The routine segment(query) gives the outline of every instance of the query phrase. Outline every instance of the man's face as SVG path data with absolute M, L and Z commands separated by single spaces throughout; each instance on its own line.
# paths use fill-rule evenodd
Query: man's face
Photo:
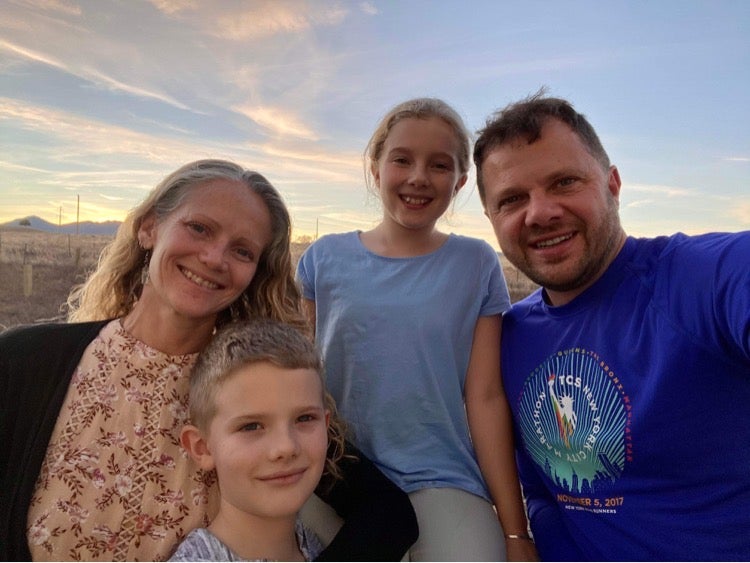
M 624 243 L 625 235 L 620 225 L 618 213 L 620 184 L 619 173 L 613 165 L 607 170 L 589 152 L 576 133 L 561 121 L 549 119 L 543 127 L 540 139 L 530 145 L 521 137 L 495 148 L 488 153 L 478 173 L 482 174 L 486 199 L 486 210 L 504 255 L 528 277 L 546 289 L 548 297 L 554 306 L 567 303 L 591 285 L 604 272 Z

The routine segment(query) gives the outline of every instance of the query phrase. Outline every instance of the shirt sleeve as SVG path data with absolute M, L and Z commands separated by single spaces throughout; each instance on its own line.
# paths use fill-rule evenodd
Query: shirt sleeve
M 584 555 L 574 541 L 568 530 L 565 519 L 561 515 L 559 506 L 539 476 L 534 464 L 523 451 L 517 449 L 517 459 L 519 474 L 524 496 L 526 501 L 529 520 L 537 551 L 542 561 L 582 561 L 589 560 L 588 556 Z
M 301 289 L 302 294 L 305 299 L 315 300 L 315 265 L 313 244 L 307 248 L 298 261 L 296 273 L 296 279 Z

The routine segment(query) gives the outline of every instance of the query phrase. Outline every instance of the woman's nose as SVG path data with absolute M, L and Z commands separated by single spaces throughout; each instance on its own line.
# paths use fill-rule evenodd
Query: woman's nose
M 225 255 L 223 246 L 219 244 L 206 244 L 202 249 L 200 256 L 200 260 L 210 268 L 212 269 L 221 270 L 225 269 L 226 265 Z

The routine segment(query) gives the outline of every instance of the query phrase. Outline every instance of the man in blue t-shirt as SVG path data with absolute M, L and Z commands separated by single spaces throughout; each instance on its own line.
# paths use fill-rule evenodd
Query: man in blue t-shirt
M 504 255 L 542 289 L 512 307 L 503 319 L 501 356 L 504 384 L 516 425 L 517 457 L 533 534 L 542 560 L 750 560 L 750 232 L 708 234 L 690 237 L 683 234 L 647 239 L 628 238 L 619 221 L 620 178 L 589 122 L 566 101 L 539 94 L 506 107 L 489 119 L 474 148 L 480 196 Z

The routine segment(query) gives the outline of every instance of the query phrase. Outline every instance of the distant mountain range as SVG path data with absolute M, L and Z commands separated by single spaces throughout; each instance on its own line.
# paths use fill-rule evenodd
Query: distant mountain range
M 69 223 L 61 225 L 54 224 L 44 220 L 37 216 L 30 216 L 17 219 L 4 223 L 0 223 L 0 228 L 7 228 L 37 230 L 52 233 L 75 234 L 77 232 L 81 234 L 106 235 L 114 235 L 121 223 L 117 221 L 95 222 L 88 221 L 79 223 L 77 228 L 76 223 Z

